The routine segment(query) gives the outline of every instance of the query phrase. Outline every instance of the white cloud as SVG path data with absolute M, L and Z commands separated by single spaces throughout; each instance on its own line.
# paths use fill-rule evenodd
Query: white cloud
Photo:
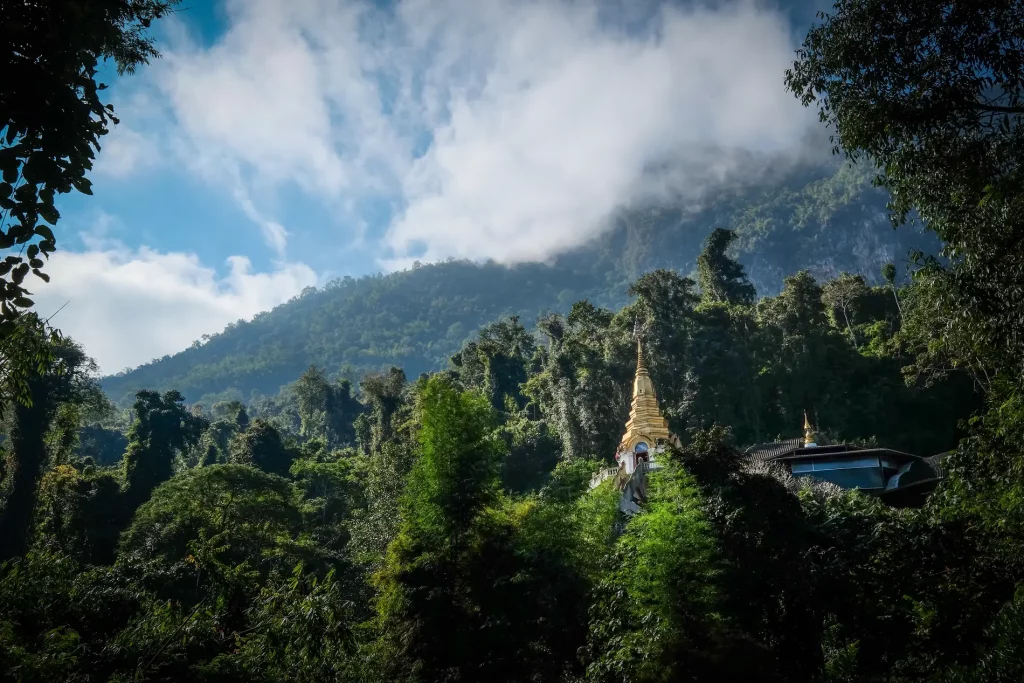
M 45 318 L 64 306 L 51 323 L 82 344 L 106 374 L 181 350 L 204 334 L 217 332 L 230 322 L 249 317 L 284 302 L 318 280 L 314 272 L 304 264 L 281 264 L 272 272 L 253 272 L 248 258 L 234 255 L 227 260 L 228 273 L 222 276 L 203 264 L 195 254 L 157 252 L 144 247 L 136 251 L 106 240 L 100 249 L 81 252 L 57 251 L 46 266 L 52 283 L 32 283 L 37 311 Z
M 229 29 L 210 48 L 183 39 L 172 42 L 153 70 L 155 81 L 170 105 L 181 157 L 204 173 L 243 184 L 239 201 L 280 257 L 284 252 L 288 233 L 250 200 L 268 193 L 251 189 L 293 184 L 357 225 L 361 217 L 346 215 L 366 197 L 395 201 L 400 208 L 381 238 L 381 253 L 393 263 L 453 256 L 511 261 L 544 259 L 599 234 L 619 206 L 668 197 L 697 201 L 705 189 L 737 174 L 750 173 L 750 153 L 798 157 L 807 134 L 817 123 L 783 87 L 783 74 L 793 57 L 793 35 L 781 13 L 747 2 L 654 11 L 646 24 L 628 31 L 609 19 L 609 9 L 639 13 L 629 0 L 475 0 L 403 0 L 385 11 L 365 2 L 325 0 L 228 0 Z
M 93 166 L 97 174 L 116 178 L 126 178 L 141 170 L 159 164 L 158 148 L 153 138 L 143 134 L 125 125 L 121 124 L 113 127 L 110 133 L 101 140 L 102 150 Z
M 285 259 L 288 231 L 280 224 L 266 218 L 257 210 L 248 193 L 240 181 L 236 181 L 234 195 L 235 199 L 248 218 L 260 226 L 266 244 L 273 250 L 279 259 Z

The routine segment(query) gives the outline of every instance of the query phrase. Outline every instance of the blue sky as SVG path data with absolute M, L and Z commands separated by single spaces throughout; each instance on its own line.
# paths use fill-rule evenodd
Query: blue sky
M 384 3 L 335 0 L 184 0 L 179 11 L 155 30 L 163 58 L 123 79 L 111 74 L 108 96 L 122 122 L 105 140 L 92 173 L 94 196 L 63 196 L 52 284 L 36 286 L 36 300 L 45 315 L 67 303 L 54 322 L 83 343 L 105 372 L 114 372 L 178 350 L 235 320 L 248 318 L 332 277 L 385 271 L 449 257 L 516 261 L 543 260 L 584 243 L 608 227 L 610 218 L 620 207 L 647 202 L 694 202 L 721 181 L 751 172 L 740 161 L 750 149 L 803 161 L 818 124 L 781 85 L 812 3 L 783 11 L 766 3 L 727 2 L 674 5 L 630 0 L 396 0 Z

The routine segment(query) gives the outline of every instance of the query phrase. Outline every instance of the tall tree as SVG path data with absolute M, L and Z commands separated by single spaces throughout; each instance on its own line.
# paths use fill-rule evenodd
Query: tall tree
M 827 312 L 835 323 L 839 324 L 841 314 L 841 321 L 850 336 L 851 343 L 856 349 L 858 342 L 851 320 L 855 313 L 857 302 L 868 293 L 868 288 L 862 276 L 843 272 L 836 278 L 826 282 L 822 288 L 823 301 L 827 307 Z
M 410 524 L 412 528 L 438 542 L 451 543 L 457 550 L 461 543 L 461 537 L 475 516 L 496 494 L 498 441 L 491 436 L 494 416 L 489 406 L 482 404 L 478 392 L 460 392 L 442 376 L 429 379 L 418 397 L 418 439 L 420 456 L 413 468 L 409 492 Z
M 286 476 L 298 453 L 287 446 L 278 430 L 264 420 L 258 418 L 244 431 L 235 436 L 230 445 L 230 460 L 234 463 L 253 466 L 271 474 Z
M 686 353 L 688 360 L 686 392 L 680 395 L 666 395 L 666 414 L 675 417 L 678 433 L 694 428 L 707 429 L 715 425 L 731 425 L 735 435 L 743 444 L 772 439 L 776 434 L 766 429 L 766 420 L 775 397 L 768 368 L 764 330 L 759 325 L 752 308 L 721 303 L 705 302 L 697 310 L 691 339 Z
M 158 586 L 163 595 L 194 604 L 204 597 L 215 598 L 223 590 L 225 600 L 237 600 L 241 593 L 251 596 L 258 591 L 260 582 L 275 569 L 289 571 L 302 559 L 315 559 L 315 549 L 305 553 L 300 532 L 302 519 L 295 490 L 286 479 L 247 466 L 228 464 L 191 469 L 161 484 L 138 510 L 121 538 L 121 564 L 143 567 L 147 580 Z M 231 605 L 237 619 L 243 620 L 245 601 Z
M 331 388 L 323 369 L 311 365 L 299 378 L 292 387 L 296 400 L 301 423 L 301 434 L 308 439 L 314 436 L 326 436 L 327 430 L 327 422 L 326 409 L 329 399 Z
M 635 362 L 635 346 L 629 343 L 623 330 L 612 327 L 613 315 L 609 310 L 596 308 L 587 300 L 574 304 L 567 319 L 553 314 L 537 323 L 549 343 L 537 353 L 541 371 L 528 380 L 525 389 L 534 406 L 542 409 L 562 442 L 562 456 L 566 459 L 611 459 L 628 411 L 629 387 Z
M 822 298 L 822 289 L 806 270 L 786 278 L 783 291 L 776 297 L 762 299 L 757 306 L 758 319 L 764 330 L 768 351 L 768 364 L 772 371 L 772 389 L 780 398 L 775 405 L 767 406 L 774 414 L 767 418 L 770 431 L 779 434 L 790 433 L 802 424 L 799 420 L 806 409 L 814 416 L 830 390 L 842 390 L 829 382 L 830 367 L 827 360 L 832 344 L 829 334 L 832 330 L 828 323 Z
M 342 379 L 333 384 L 329 381 L 325 372 L 316 366 L 310 366 L 291 387 L 296 399 L 301 425 L 301 434 L 307 438 L 319 436 L 326 439 L 328 447 L 332 448 L 354 444 L 356 435 L 353 424 L 362 412 L 363 408 L 353 395 L 350 380 Z
M 129 505 L 133 509 L 147 500 L 154 489 L 172 476 L 174 459 L 177 454 L 197 444 L 207 424 L 205 419 L 194 415 L 185 407 L 183 398 L 179 392 L 171 390 L 162 394 L 152 391 L 139 391 L 133 406 L 134 419 L 128 434 L 129 444 L 123 460 L 125 494 Z
M 413 446 L 404 442 L 386 442 L 381 449 L 368 455 L 366 480 L 363 484 L 367 501 L 365 509 L 355 511 L 350 527 L 352 539 L 348 549 L 357 561 L 375 570 L 382 566 L 389 546 L 401 530 L 403 515 L 403 495 L 408 477 L 416 457 Z
M 392 367 L 385 373 L 372 373 L 366 376 L 359 385 L 366 402 L 371 408 L 369 420 L 370 436 L 370 450 L 376 452 L 383 443 L 396 437 L 398 425 L 395 424 L 399 412 L 403 405 L 406 388 L 406 377 L 404 372 L 396 367 Z
M 882 267 L 882 276 L 884 280 L 889 286 L 892 292 L 897 308 L 897 310 L 902 322 L 903 316 L 903 311 L 896 285 L 896 268 L 894 264 L 890 263 L 885 263 Z
M 471 579 L 466 570 L 474 551 L 468 541 L 473 534 L 478 515 L 497 496 L 497 440 L 492 438 L 493 412 L 486 399 L 476 392 L 461 392 L 441 376 L 428 379 L 418 399 L 419 456 L 410 475 L 404 507 L 402 531 L 389 549 L 388 560 L 377 579 L 381 592 L 377 609 L 383 632 L 382 647 L 396 657 L 397 676 L 422 681 L 445 680 L 477 657 L 471 653 L 473 632 L 468 628 L 474 619 L 467 591 Z
M 4 474 L 0 486 L 0 540 L 0 560 L 23 554 L 26 548 L 36 500 L 38 485 L 49 456 L 46 441 L 46 436 L 60 404 L 81 402 L 96 391 L 95 373 L 96 365 L 75 342 L 65 339 L 59 341 L 49 349 L 50 359 L 39 373 L 33 367 L 28 376 L 28 401 L 15 403 L 13 413 L 13 427 L 4 465 Z
M 481 328 L 477 340 L 466 344 L 450 361 L 467 387 L 477 388 L 483 391 L 496 411 L 505 411 L 506 396 L 512 398 L 518 408 L 524 407 L 526 400 L 522 393 L 521 386 L 527 379 L 529 363 L 535 351 L 536 345 L 533 337 L 519 321 L 517 315 Z
M 649 369 L 658 392 L 658 397 L 666 407 L 666 416 L 675 427 L 680 427 L 681 412 L 677 408 L 693 391 L 694 378 L 691 370 L 693 363 L 690 354 L 697 323 L 695 310 L 700 302 L 700 297 L 695 290 L 696 282 L 673 271 L 661 269 L 642 275 L 630 286 L 628 293 L 637 299 L 618 315 L 620 330 L 631 334 L 638 323 Z M 635 363 L 635 341 L 630 335 L 628 371 L 631 378 Z
M 752 304 L 756 293 L 754 287 L 749 281 L 742 265 L 726 253 L 737 237 L 734 231 L 717 228 L 706 239 L 703 250 L 697 259 L 698 282 L 705 301 L 720 302 L 747 305 Z
M 703 511 L 701 497 L 692 477 L 673 461 L 649 479 L 647 505 L 626 526 L 624 534 L 617 541 L 611 566 L 597 586 L 585 656 L 588 660 L 587 679 L 600 682 L 627 681 L 647 682 L 664 681 L 771 680 L 749 676 L 760 668 L 750 652 L 725 654 L 727 641 L 718 611 L 721 596 L 715 578 L 719 571 L 719 559 L 715 539 Z

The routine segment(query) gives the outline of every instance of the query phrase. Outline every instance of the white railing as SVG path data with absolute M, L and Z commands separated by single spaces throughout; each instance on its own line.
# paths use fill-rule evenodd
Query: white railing
M 634 473 L 644 473 L 654 471 L 662 468 L 653 458 L 650 461 L 638 463 L 637 467 Z
M 620 467 L 610 467 L 601 470 L 592 475 L 589 488 L 594 489 L 607 479 L 612 478 L 618 475 L 620 471 Z M 638 474 L 643 474 L 660 469 L 662 468 L 657 462 L 652 459 L 651 461 L 637 463 L 636 467 L 633 473 L 629 475 L 629 479 Z
M 592 476 L 590 484 L 590 489 L 593 489 L 600 485 L 603 481 L 616 476 L 619 470 L 619 467 L 610 467 L 599 471 Z

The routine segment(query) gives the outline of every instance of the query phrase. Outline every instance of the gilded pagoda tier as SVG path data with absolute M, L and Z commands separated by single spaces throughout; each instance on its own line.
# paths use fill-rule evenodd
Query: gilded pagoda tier
M 667 421 L 661 413 L 653 383 L 650 377 L 644 360 L 641 343 L 638 338 L 638 359 L 629 419 L 626 424 L 626 429 L 619 446 L 619 452 L 632 451 L 641 441 L 652 448 L 660 441 L 668 442 L 675 441 L 669 429 Z

